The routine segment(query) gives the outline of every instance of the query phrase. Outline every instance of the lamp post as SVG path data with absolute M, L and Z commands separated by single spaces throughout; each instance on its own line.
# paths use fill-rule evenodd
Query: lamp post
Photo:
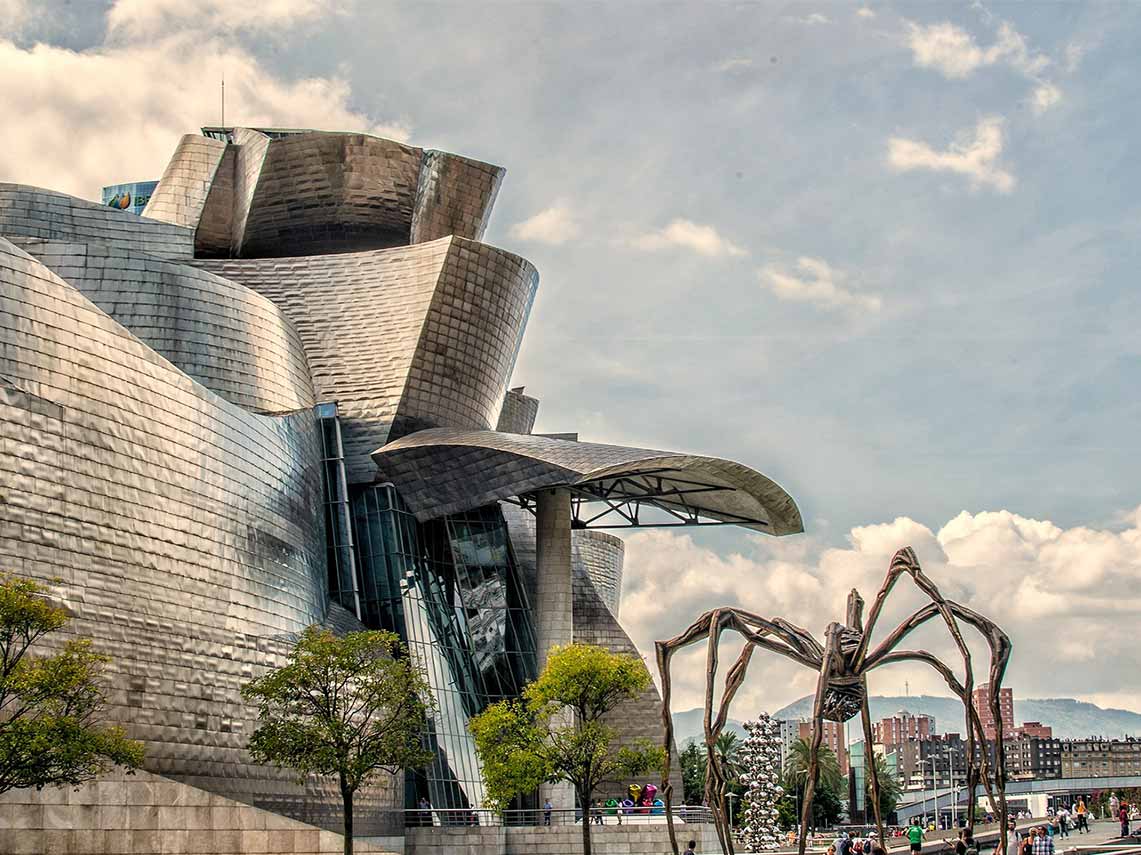
M 951 809 L 952 823 L 953 827 L 958 827 L 957 816 L 957 787 L 954 780 L 954 773 L 953 762 L 954 750 L 949 746 L 944 753 L 948 758 L 949 762 L 949 770 L 951 793 Z
M 797 783 L 797 779 L 802 775 L 807 779 L 808 770 L 807 769 L 794 772 L 793 780 L 795 793 L 796 793 L 796 809 L 797 823 L 798 827 L 802 816 L 800 803 L 801 791 L 799 786 Z
M 936 756 L 933 755 L 926 759 L 932 764 L 932 781 L 934 796 L 934 812 L 936 829 L 939 825 L 938 790 L 936 772 Z

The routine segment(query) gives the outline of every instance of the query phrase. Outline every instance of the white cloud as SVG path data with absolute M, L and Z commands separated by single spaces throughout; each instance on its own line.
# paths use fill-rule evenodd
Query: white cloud
M 200 31 L 261 30 L 291 27 L 302 22 L 345 11 L 349 8 L 352 0 L 262 0 L 256 3 L 233 2 L 229 0 L 117 0 L 108 13 L 108 28 L 112 35 L 138 38 L 173 32 L 180 27 L 188 26 Z
M 859 294 L 842 286 L 847 276 L 842 272 L 833 268 L 825 260 L 809 257 L 799 257 L 796 267 L 799 273 L 795 274 L 784 271 L 773 265 L 767 265 L 759 271 L 762 283 L 780 299 L 799 302 L 807 302 L 827 309 L 858 308 L 873 312 L 879 311 L 882 307 L 882 299 L 876 295 Z
M 1065 55 L 1063 63 L 1063 68 L 1066 73 L 1072 73 L 1077 70 L 1082 60 L 1087 49 L 1085 45 L 1075 42 L 1067 45 L 1065 49 Z
M 559 245 L 578 236 L 581 230 L 578 220 L 566 205 L 558 204 L 542 211 L 527 219 L 511 226 L 509 234 L 513 237 L 521 240 L 547 244 Z
M 1042 82 L 1032 92 L 1030 98 L 1031 107 L 1037 116 L 1042 114 L 1060 102 L 1062 98 L 1061 90 L 1056 86 L 1047 82 Z
M 39 44 L 27 49 L 0 39 L 0 100 L 11 114 L 20 116 L 20 133 L 11 135 L 0 153 L 0 180 L 38 185 L 94 199 L 103 184 L 159 177 L 180 135 L 219 120 L 219 77 L 226 72 L 226 122 L 247 125 L 290 126 L 367 131 L 388 137 L 407 138 L 407 128 L 399 124 L 382 124 L 350 107 L 349 84 L 335 76 L 285 80 L 266 69 L 247 51 L 216 34 L 183 30 L 178 35 L 155 35 L 80 52 Z
M 1015 177 L 997 164 L 1004 147 L 1003 120 L 999 117 L 987 117 L 980 120 L 973 132 L 960 134 L 945 150 L 940 151 L 921 141 L 900 137 L 889 138 L 888 163 L 894 170 L 902 172 L 918 170 L 949 172 L 966 176 L 974 186 L 990 186 L 1002 193 L 1009 193 L 1015 185 Z
M 831 23 L 831 19 L 820 13 L 811 13 L 809 15 L 795 19 L 800 23 L 811 25 Z
M 632 243 L 636 248 L 651 251 L 677 247 L 690 250 L 704 256 L 742 256 L 746 254 L 745 250 L 723 237 L 711 226 L 698 224 L 684 219 L 675 219 L 660 230 L 634 238 Z
M 27 18 L 27 6 L 24 0 L 0 0 L 0 34 L 13 32 L 17 31 Z
M 1067 675 L 1065 693 L 1141 710 L 1141 649 L 1128 642 L 1128 628 L 1141 622 L 1141 511 L 1138 507 L 1124 530 L 1066 527 L 1005 511 L 959 514 L 935 531 L 907 517 L 851 530 L 847 548 L 823 548 L 809 537 L 753 539 L 751 553 L 722 556 L 694 542 L 691 536 L 662 531 L 640 531 L 626 539 L 626 563 L 621 618 L 641 652 L 653 658 L 653 641 L 674 636 L 706 609 L 726 605 L 742 607 L 767 617 L 783 617 L 821 637 L 828 621 L 842 620 L 847 591 L 856 586 L 869 602 L 882 582 L 892 552 L 906 545 L 914 546 L 927 574 L 945 594 L 996 620 L 1011 636 L 1015 650 L 1007 680 L 1019 697 L 1057 697 L 1059 672 Z M 760 652 L 755 657 L 736 709 L 741 716 L 773 710 L 813 690 L 814 676 L 806 669 Z M 698 705 L 703 692 L 705 646 L 699 645 L 680 655 L 674 671 L 676 711 Z M 895 693 L 906 678 L 915 693 L 950 694 L 940 678 L 920 667 L 897 666 L 871 673 L 872 691 Z M 873 639 L 881 639 L 901 618 L 923 604 L 923 598 L 906 581 L 897 585 Z M 914 644 L 952 658 L 955 651 L 945 630 L 934 626 L 916 632 Z M 976 674 L 986 674 L 986 648 L 972 642 Z
M 965 78 L 980 68 L 1002 63 L 1026 74 L 1037 74 L 1050 64 L 1049 57 L 1031 51 L 1024 37 L 1006 22 L 1000 23 L 995 41 L 990 47 L 982 48 L 970 33 L 949 22 L 921 25 L 908 21 L 907 42 L 916 65 L 934 69 L 949 78 Z
M 876 17 L 876 12 L 868 7 L 862 7 L 856 10 L 856 16 L 867 19 L 871 19 Z
M 729 72 L 753 66 L 754 60 L 747 57 L 736 57 L 722 61 L 714 66 L 713 70 L 719 72 Z

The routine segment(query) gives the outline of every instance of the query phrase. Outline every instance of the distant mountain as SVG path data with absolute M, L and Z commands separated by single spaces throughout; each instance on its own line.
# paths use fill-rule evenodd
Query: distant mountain
M 692 739 L 703 740 L 704 725 L 703 721 L 704 711 L 701 707 L 673 714 L 674 736 L 676 744 L 681 748 L 688 741 Z M 725 732 L 731 731 L 737 734 L 740 739 L 744 739 L 746 735 L 740 720 L 729 719 L 725 728 Z
M 1128 735 L 1141 736 L 1141 714 L 1126 710 L 1101 708 L 1093 704 L 1069 698 L 1049 699 L 1016 699 L 1014 708 L 1015 722 L 1036 721 L 1052 726 L 1055 736 L 1065 739 L 1087 737 L 1093 735 L 1118 738 Z M 913 714 L 933 715 L 939 732 L 956 731 L 965 732 L 965 715 L 960 701 L 951 697 L 918 695 L 914 696 L 872 696 L 870 706 L 873 722 L 905 709 Z M 673 716 L 677 745 L 683 745 L 688 739 L 701 737 L 703 726 L 703 709 L 698 708 L 677 713 Z M 808 719 L 811 713 L 811 696 L 807 696 L 771 714 L 778 719 Z M 744 736 L 740 720 L 730 719 L 726 728 Z M 851 733 L 853 742 L 862 739 L 858 719 L 854 719 Z M 738 704 L 735 711 L 749 712 Z

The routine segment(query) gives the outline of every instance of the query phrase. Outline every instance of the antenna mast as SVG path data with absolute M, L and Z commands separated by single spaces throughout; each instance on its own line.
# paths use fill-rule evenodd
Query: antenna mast
M 225 128 L 225 93 L 224 70 L 221 79 L 221 127 Z

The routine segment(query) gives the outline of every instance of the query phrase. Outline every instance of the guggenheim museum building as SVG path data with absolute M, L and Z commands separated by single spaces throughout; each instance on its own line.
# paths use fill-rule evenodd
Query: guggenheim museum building
M 332 784 L 251 762 L 246 747 L 257 716 L 238 694 L 247 680 L 282 661 L 300 630 L 316 622 L 340 632 L 367 627 L 397 631 L 428 676 L 436 705 L 423 735 L 436 759 L 360 794 L 357 826 L 426 798 L 436 808 L 481 807 L 484 785 L 466 721 L 492 701 L 518 695 L 554 645 L 583 641 L 636 653 L 619 620 L 624 545 L 605 529 L 658 525 L 732 524 L 775 536 L 801 531 L 799 510 L 785 490 L 749 466 L 710 456 L 581 442 L 575 434 L 534 434 L 539 401 L 509 383 L 540 278 L 527 259 L 481 242 L 505 170 L 487 163 L 358 133 L 217 127 L 181 139 L 141 215 L 24 184 L 0 184 L 0 570 L 42 581 L 74 617 L 69 627 L 108 655 L 109 718 L 146 745 L 146 771 L 336 830 L 340 797 Z M 662 737 L 657 691 L 614 713 L 622 739 Z

